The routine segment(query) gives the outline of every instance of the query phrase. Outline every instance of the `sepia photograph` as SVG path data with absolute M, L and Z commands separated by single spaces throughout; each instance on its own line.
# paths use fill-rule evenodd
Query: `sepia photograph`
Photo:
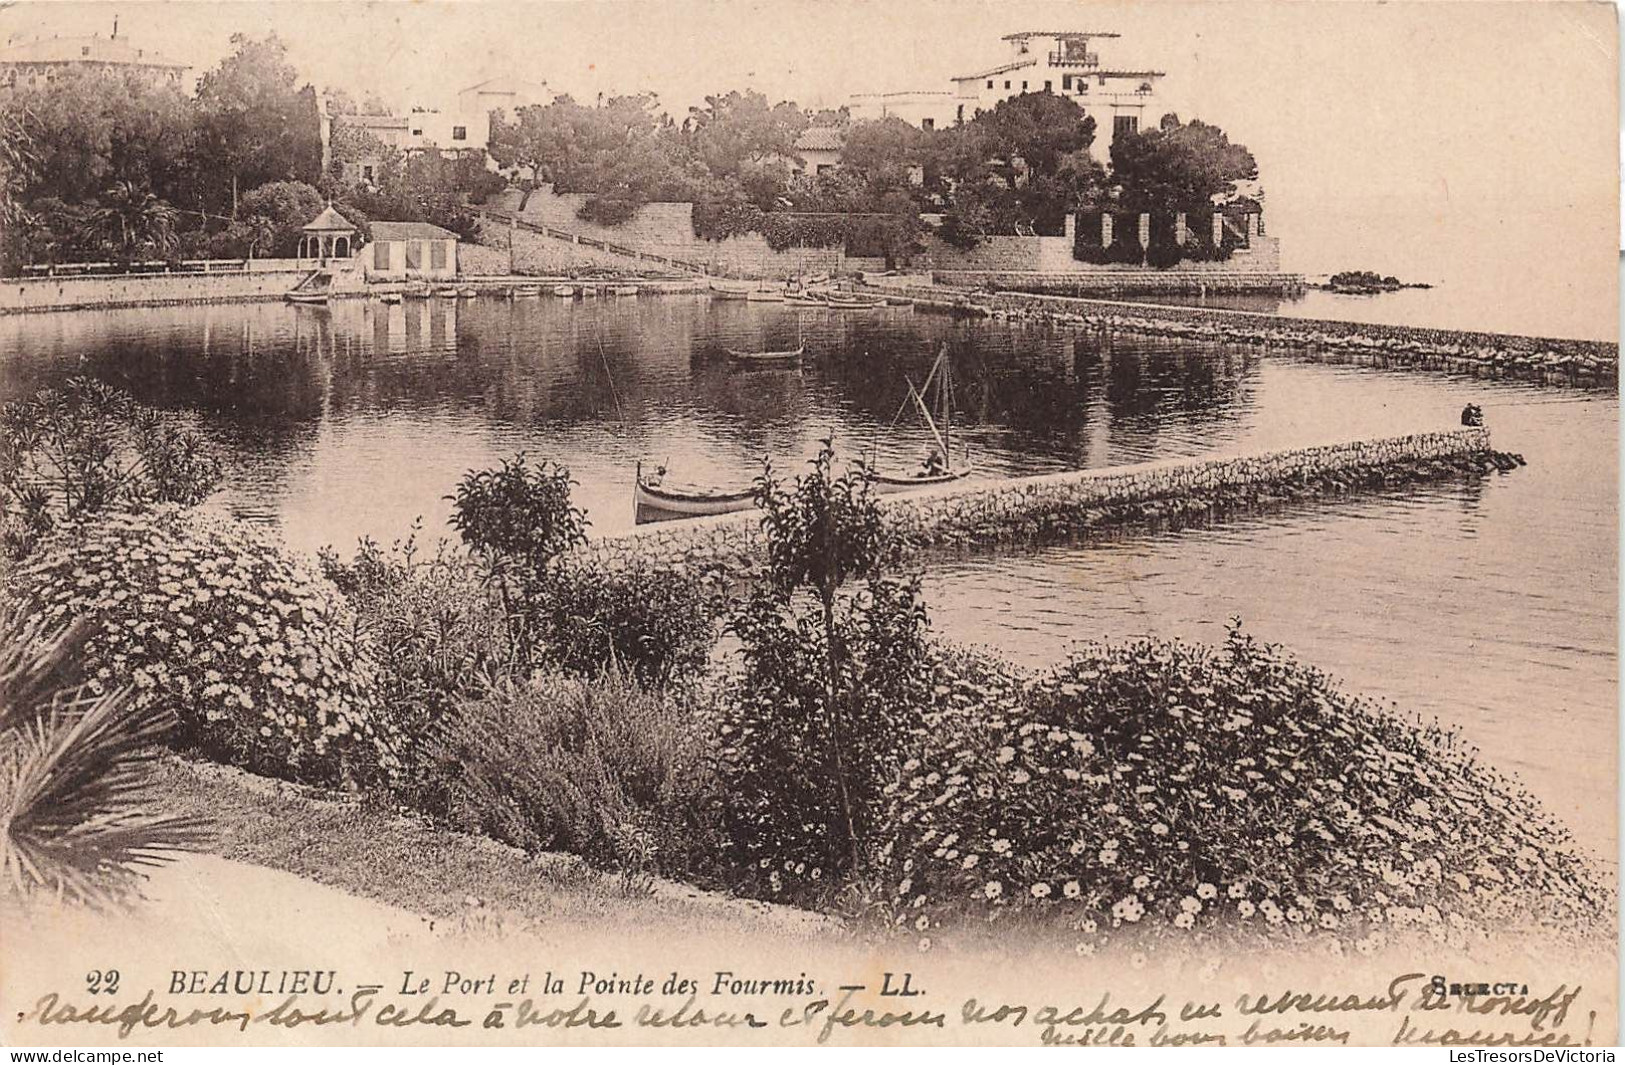
M 1593 0 L 248 0 L 0 1 L 0 1040 L 15 1061 L 151 1061 L 192 1048 L 778 1046 L 1389 1047 L 1525 1053 L 1508 1061 L 1612 1061 L 1619 1041 L 1619 12 Z M 119 1060 L 61 1057 L 78 1046 L 142 1052 Z

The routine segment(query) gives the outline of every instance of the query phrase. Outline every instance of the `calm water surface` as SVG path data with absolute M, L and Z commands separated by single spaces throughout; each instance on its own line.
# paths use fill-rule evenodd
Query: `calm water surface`
M 1440 376 L 1312 364 L 1235 347 L 1123 338 L 1112 341 L 996 322 L 962 322 L 895 309 L 856 315 L 671 296 L 613 301 L 338 303 L 329 309 L 257 304 L 0 317 L 0 402 L 84 372 L 122 385 L 153 405 L 196 410 L 231 458 L 224 504 L 244 517 L 273 524 L 296 549 L 399 537 L 420 514 L 431 536 L 444 527 L 447 495 L 464 472 L 523 450 L 568 464 L 597 533 L 628 529 L 636 460 L 665 462 L 673 478 L 721 484 L 746 483 L 767 456 L 786 466 L 812 453 L 824 435 L 896 467 L 919 462 L 930 435 L 902 406 L 908 380 L 921 383 L 941 342 L 949 345 L 958 386 L 957 433 L 986 477 L 1289 446 L 1449 427 L 1466 401 L 1480 403 L 1499 447 L 1524 453 L 1528 470 L 1396 497 L 1280 510 L 1172 533 L 938 563 L 926 579 L 934 624 L 952 639 L 987 645 L 1035 666 L 1060 660 L 1079 641 L 1147 634 L 1219 641 L 1228 616 L 1342 678 L 1351 690 L 1459 725 L 1496 765 L 1515 771 L 1593 846 L 1613 851 L 1616 679 L 1617 402 L 1614 397 Z M 801 371 L 732 371 L 722 349 L 790 348 L 805 339 L 810 363 Z

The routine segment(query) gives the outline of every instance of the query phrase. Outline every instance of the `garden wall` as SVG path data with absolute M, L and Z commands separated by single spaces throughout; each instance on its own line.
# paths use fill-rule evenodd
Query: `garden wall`
M 960 549 L 999 544 L 1041 542 L 1110 527 L 1166 520 L 1188 520 L 1220 509 L 1386 488 L 1510 466 L 1511 460 L 1492 451 L 1488 429 L 1468 429 L 1336 444 L 1267 454 L 1194 460 L 1183 459 L 958 485 L 880 498 L 885 521 L 910 549 Z M 735 577 L 758 565 L 763 546 L 758 513 L 753 511 L 644 526 L 630 534 L 592 541 L 584 550 L 608 565 L 623 564 L 633 558 Z
M 311 260 L 263 259 L 249 262 L 242 272 L 213 273 L 142 274 L 105 276 L 7 278 L 0 281 L 0 313 L 282 299 L 315 265 Z M 339 295 L 362 293 L 366 288 L 358 260 L 333 260 L 325 267 L 334 273 L 332 292 Z

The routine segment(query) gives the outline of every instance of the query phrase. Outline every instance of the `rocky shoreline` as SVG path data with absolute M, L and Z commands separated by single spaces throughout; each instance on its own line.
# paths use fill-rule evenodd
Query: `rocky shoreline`
M 1160 337 L 1287 348 L 1296 356 L 1334 361 L 1355 360 L 1376 365 L 1522 379 L 1583 388 L 1614 388 L 1618 381 L 1618 345 L 1612 343 L 1313 319 L 1288 318 L 1256 312 L 1173 306 L 1008 292 L 990 294 L 946 289 L 913 287 L 901 289 L 920 309 L 1104 331 L 1121 331 Z

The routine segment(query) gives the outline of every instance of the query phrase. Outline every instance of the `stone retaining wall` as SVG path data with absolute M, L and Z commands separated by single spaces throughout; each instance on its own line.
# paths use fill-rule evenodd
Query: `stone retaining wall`
M 1197 516 L 1224 509 L 1386 488 L 1509 467 L 1518 460 L 1492 452 L 1487 428 L 1468 429 L 1337 444 L 1259 455 L 1159 462 L 957 485 L 880 498 L 884 518 L 910 553 L 934 549 L 956 550 L 1015 543 L 1039 543 L 1112 527 Z M 706 518 L 653 524 L 621 536 L 593 540 L 582 551 L 587 557 L 611 567 L 636 560 L 733 578 L 747 576 L 759 566 L 764 548 L 758 513 L 754 510 Z
M 316 266 L 312 260 L 254 260 L 241 272 L 10 278 L 0 279 L 0 313 L 15 313 L 146 306 L 279 300 Z M 334 296 L 359 295 L 367 291 L 358 260 L 330 260 L 325 268 L 334 275 L 330 291 Z
M 1185 264 L 1165 271 L 1110 266 L 1088 267 L 1065 273 L 1012 270 L 937 270 L 932 273 L 937 284 L 1046 295 L 1113 297 L 1160 294 L 1195 295 L 1225 293 L 1259 293 L 1278 294 L 1301 293 L 1306 286 L 1303 275 L 1262 270 L 1245 263 L 1202 263 Z
M 1612 387 L 1617 383 L 1618 343 L 1318 319 L 1295 318 L 1259 312 L 1139 303 L 1012 292 L 978 293 L 942 286 L 896 285 L 879 276 L 871 282 L 888 291 L 910 296 L 918 307 L 1007 318 L 1036 318 L 1060 324 L 1215 342 L 1233 341 L 1287 347 L 1310 357 L 1365 360 L 1381 365 L 1505 376 L 1590 387 Z

